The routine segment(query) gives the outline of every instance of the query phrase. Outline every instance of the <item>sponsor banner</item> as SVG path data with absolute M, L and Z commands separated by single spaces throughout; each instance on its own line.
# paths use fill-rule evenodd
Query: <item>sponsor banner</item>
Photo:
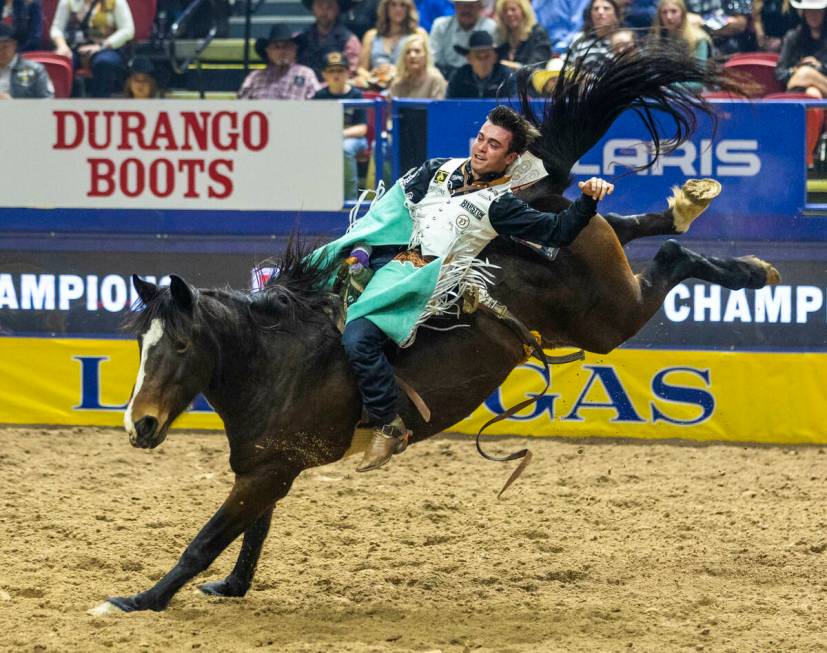
M 269 239 L 258 245 L 258 255 L 253 253 L 254 245 L 250 244 L 250 253 L 174 252 L 159 244 L 157 251 L 116 252 L 28 251 L 0 250 L 0 335 L 116 335 L 129 307 L 137 300 L 130 277 L 133 272 L 152 282 L 167 284 L 170 273 L 178 274 L 197 287 L 251 288 L 260 282 L 256 266 L 263 265 L 263 274 L 273 273 L 272 264 L 266 264 L 267 255 L 275 255 L 283 243 Z M 819 252 L 802 253 L 814 260 L 777 260 L 783 284 L 762 289 L 733 291 L 696 280 L 680 283 L 667 297 L 661 309 L 627 345 L 636 348 L 657 347 L 746 350 L 755 349 L 827 351 L 827 252 L 821 254 L 826 260 L 815 260 Z M 774 261 L 776 252 L 770 242 L 761 247 L 761 255 Z
M 109 340 L 42 338 L 0 338 L 0 423 L 29 424 L 58 424 L 116 426 L 123 424 L 123 414 L 136 378 L 139 364 L 138 344 L 135 340 Z M 178 419 L 179 428 L 222 429 L 221 421 L 204 400 L 199 398 L 193 409 Z
M 131 279 L 133 273 L 148 281 L 168 286 L 170 274 L 177 274 L 196 287 L 219 287 L 250 288 L 261 283 L 261 274 L 269 275 L 273 272 L 272 263 L 267 264 L 267 253 L 274 256 L 282 246 L 274 241 L 267 241 L 260 254 L 193 253 L 168 251 L 130 252 L 0 251 L 0 335 L 31 334 L 55 335 L 70 334 L 118 334 L 127 310 L 138 300 Z
M 698 115 L 698 127 L 692 138 L 649 170 L 634 173 L 629 170 L 651 161 L 650 143 L 638 115 L 627 111 L 616 121 L 605 137 L 580 160 L 573 170 L 577 180 L 600 175 L 617 184 L 615 193 L 601 203 L 601 212 L 638 213 L 663 210 L 670 187 L 692 177 L 714 177 L 723 183 L 723 191 L 709 211 L 722 218 L 733 231 L 732 237 L 749 237 L 753 230 L 762 235 L 766 225 L 742 222 L 745 216 L 782 216 L 788 230 L 791 221 L 800 215 L 806 199 L 804 142 L 805 114 L 803 106 L 795 103 L 749 102 L 734 102 L 718 105 L 720 119 L 717 132 L 707 117 Z M 471 142 L 489 110 L 496 104 L 491 101 L 445 101 L 428 105 L 428 157 L 467 156 Z M 719 233 L 723 225 L 709 225 Z
M 757 290 L 733 290 L 691 279 L 677 285 L 667 296 L 660 310 L 628 344 L 634 347 L 644 346 L 706 348 L 737 350 L 750 349 L 827 351 L 827 261 L 779 261 L 777 265 L 782 277 L 782 283 Z M 767 258 L 772 259 L 772 247 L 766 246 Z
M 827 443 L 823 406 L 827 401 L 823 378 L 827 363 L 827 354 L 659 351 L 625 349 L 606 356 L 588 355 L 585 361 L 553 368 L 551 388 L 531 408 L 491 427 L 487 433 L 549 436 L 663 438 L 779 443 Z M 113 340 L 0 338 L 0 423 L 37 424 L 119 425 L 138 369 L 138 347 L 135 341 Z M 532 361 L 515 369 L 505 384 L 473 414 L 453 429 L 474 434 L 488 418 L 540 390 L 545 382 L 543 369 Z M 221 422 L 201 397 L 176 424 L 178 428 L 221 429 Z
M 27 207 L 246 210 L 339 210 L 343 203 L 341 155 L 331 156 L 342 148 L 342 106 L 337 102 L 227 102 L 193 103 L 185 101 L 68 101 L 5 103 L 0 107 L 0 122 L 15 127 L 3 131 L 3 149 L 16 155 L 0 158 L 0 206 Z

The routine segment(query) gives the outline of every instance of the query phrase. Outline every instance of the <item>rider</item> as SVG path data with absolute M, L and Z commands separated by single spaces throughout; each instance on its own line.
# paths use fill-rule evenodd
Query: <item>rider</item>
M 357 301 L 349 307 L 342 342 L 357 379 L 365 412 L 375 430 L 357 471 L 368 471 L 379 467 L 406 448 L 409 434 L 397 410 L 398 390 L 393 368 L 384 352 L 389 339 L 402 347 L 412 344 L 417 328 L 432 316 L 458 313 L 457 302 L 467 290 L 484 291 L 490 274 L 487 265 L 476 257 L 496 235 L 511 235 L 547 246 L 569 245 L 595 214 L 598 201 L 612 192 L 615 186 L 597 177 L 578 184 L 583 194 L 561 213 L 538 212 L 510 192 L 517 170 L 542 167 L 539 160 L 524 154 L 539 132 L 530 122 L 506 106 L 498 106 L 489 113 L 470 149 L 469 159 L 432 159 L 405 175 L 340 239 L 323 248 L 327 255 L 338 256 L 354 249 L 354 259 L 376 271 Z

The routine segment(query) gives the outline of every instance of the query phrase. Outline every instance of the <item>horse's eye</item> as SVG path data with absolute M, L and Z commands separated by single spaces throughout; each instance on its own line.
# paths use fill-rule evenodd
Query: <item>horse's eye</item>
M 175 343 L 175 348 L 177 353 L 182 354 L 187 352 L 191 345 L 190 341 L 179 341 Z

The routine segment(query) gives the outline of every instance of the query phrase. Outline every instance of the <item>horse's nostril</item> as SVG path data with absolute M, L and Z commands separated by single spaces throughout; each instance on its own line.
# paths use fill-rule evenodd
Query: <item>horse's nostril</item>
M 154 435 L 158 427 L 158 420 L 154 417 L 150 416 L 146 416 L 135 422 L 135 428 L 138 438 L 143 439 Z

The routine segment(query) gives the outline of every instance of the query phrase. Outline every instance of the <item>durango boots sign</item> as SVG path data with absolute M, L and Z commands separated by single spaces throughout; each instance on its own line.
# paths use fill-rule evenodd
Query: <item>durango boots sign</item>
M 342 151 L 342 108 L 337 102 L 212 102 L 195 105 L 189 102 L 73 102 L 5 103 L 0 114 L 3 124 L 15 126 L 3 132 L 3 151 L 15 153 L 0 160 L 0 205 L 14 207 L 216 209 L 277 210 L 339 210 L 342 205 L 342 160 L 329 153 Z

